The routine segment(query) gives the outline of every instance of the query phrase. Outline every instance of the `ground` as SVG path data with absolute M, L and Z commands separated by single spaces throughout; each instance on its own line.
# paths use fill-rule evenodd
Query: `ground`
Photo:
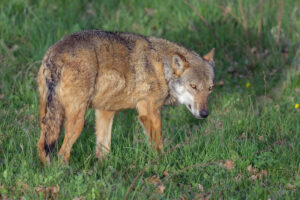
M 135 0 L 113 1 L 58 1 L 54 2 L 43 0 L 5 0 L 0 3 L 0 199 L 43 199 L 48 198 L 59 199 L 166 199 L 295 199 L 300 196 L 300 136 L 299 131 L 300 107 L 300 3 L 292 0 L 251 0 L 247 1 L 235 0 L 203 0 L 141 1 Z M 163 108 L 163 131 L 165 147 L 163 153 L 159 155 L 152 151 L 137 120 L 135 111 L 120 111 L 114 120 L 112 139 L 112 151 L 107 160 L 101 164 L 95 157 L 94 111 L 89 110 L 83 132 L 73 148 L 69 166 L 62 166 L 57 161 L 56 152 L 62 141 L 56 146 L 51 166 L 43 167 L 39 162 L 36 146 L 40 133 L 38 112 L 39 108 L 37 86 L 35 78 L 43 56 L 49 46 L 65 35 L 84 29 L 95 29 L 131 32 L 162 37 L 181 44 L 203 55 L 212 48 L 216 48 L 215 62 L 216 86 L 210 98 L 210 116 L 204 120 L 195 119 L 184 106 Z

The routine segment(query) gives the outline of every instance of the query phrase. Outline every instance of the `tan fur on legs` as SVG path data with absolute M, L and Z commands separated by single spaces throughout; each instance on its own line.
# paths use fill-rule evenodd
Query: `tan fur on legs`
M 44 125 L 43 120 L 46 114 L 46 85 L 45 81 L 42 76 L 42 67 L 41 67 L 38 74 L 37 80 L 39 84 L 39 93 L 40 99 L 39 97 L 40 109 L 40 123 L 41 133 L 40 138 L 37 144 L 37 145 L 39 156 L 40 159 L 43 164 L 46 164 L 50 162 L 49 157 L 47 157 L 45 150 L 45 134 L 44 129 L 45 129 Z
M 65 135 L 63 143 L 61 148 L 58 154 L 60 160 L 64 159 L 63 160 L 63 164 L 67 164 L 69 160 L 71 150 L 73 145 L 79 136 L 83 128 L 84 124 L 84 118 L 86 111 L 85 107 L 78 110 L 71 110 L 69 107 L 66 111 L 65 131 Z
M 156 110 L 159 111 L 154 115 L 152 115 L 151 120 L 152 124 L 151 137 L 152 139 L 155 143 L 155 147 L 158 152 L 161 152 L 163 148 L 163 140 L 161 128 L 162 128 L 161 117 L 160 113 L 160 109 Z
M 115 112 L 111 111 L 107 111 L 97 110 L 95 111 L 96 119 L 96 157 L 99 158 L 100 161 L 107 156 L 110 151 L 111 141 L 111 135 L 113 120 Z
M 44 165 L 46 165 L 50 163 L 49 154 L 47 157 L 45 150 L 44 151 L 45 141 L 45 137 L 43 131 L 41 131 L 40 139 L 39 140 L 37 144 L 38 152 L 40 160 Z M 42 126 L 41 129 L 43 130 Z
M 44 129 L 45 129 L 44 125 L 43 120 L 45 116 L 46 105 L 44 101 L 40 98 L 40 123 L 41 133 L 40 138 L 37 144 L 38 151 L 39 155 L 39 157 L 41 161 L 44 165 L 49 164 L 50 162 L 49 156 L 46 155 L 45 148 L 45 136 Z
M 144 128 L 145 134 L 149 136 L 152 148 L 156 149 L 159 152 L 161 152 L 163 148 L 163 142 L 162 140 L 161 125 L 160 106 L 155 106 L 152 102 L 143 100 L 137 103 L 137 109 L 139 113 L 139 117 L 138 117 L 140 122 L 143 126 Z

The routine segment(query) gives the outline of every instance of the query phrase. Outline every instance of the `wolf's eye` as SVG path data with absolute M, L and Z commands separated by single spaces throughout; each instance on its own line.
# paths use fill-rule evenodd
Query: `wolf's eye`
M 209 88 L 209 92 L 212 92 L 213 88 L 213 86 L 210 86 Z
M 198 87 L 194 84 L 192 83 L 190 84 L 191 88 L 192 88 L 196 90 L 197 88 Z

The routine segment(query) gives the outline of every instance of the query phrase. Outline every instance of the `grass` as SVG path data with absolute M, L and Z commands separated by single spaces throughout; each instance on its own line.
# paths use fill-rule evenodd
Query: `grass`
M 300 45 L 300 3 L 292 0 L 284 0 L 282 19 L 278 19 L 279 1 L 263 0 L 263 15 L 259 15 L 259 1 L 252 0 L 239 2 L 230 0 L 220 1 L 160 1 L 156 0 L 148 1 L 127 0 L 121 1 L 72 1 L 20 0 L 5 0 L 0 3 L 0 199 L 42 199 L 46 198 L 61 199 L 121 199 L 125 197 L 129 199 L 199 199 L 203 198 L 220 199 L 296 199 L 300 197 L 300 155 L 299 109 L 294 106 L 300 102 Z M 203 55 L 216 46 L 216 79 L 217 85 L 210 99 L 211 114 L 207 120 L 197 120 L 183 106 L 163 108 L 163 133 L 165 140 L 165 153 L 159 156 L 151 150 L 137 121 L 135 111 L 122 111 L 116 116 L 113 127 L 112 150 L 107 160 L 101 164 L 95 159 L 94 113 L 91 109 L 87 114 L 85 127 L 83 132 L 73 148 L 69 167 L 57 163 L 56 152 L 62 141 L 57 146 L 50 167 L 43 167 L 39 162 L 36 146 L 40 132 L 38 118 L 38 96 L 35 78 L 43 56 L 49 46 L 65 35 L 84 29 L 96 29 L 125 31 L 162 37 L 179 43 Z M 260 19 L 262 20 L 261 33 L 257 35 Z M 278 25 L 281 20 L 280 37 L 276 38 L 278 34 Z M 244 13 L 244 18 L 241 14 L 241 7 Z

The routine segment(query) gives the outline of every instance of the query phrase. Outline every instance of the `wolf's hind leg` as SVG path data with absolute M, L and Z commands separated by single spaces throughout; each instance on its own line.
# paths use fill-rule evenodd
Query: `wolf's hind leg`
M 66 108 L 65 113 L 66 118 L 65 121 L 65 135 L 62 146 L 58 154 L 60 160 L 63 159 L 63 163 L 66 164 L 68 163 L 70 157 L 70 153 L 73 145 L 80 135 L 82 131 L 84 124 L 84 119 L 86 112 L 87 108 L 87 104 L 80 104 L 80 106 L 78 105 L 70 105 Z
M 111 141 L 111 135 L 113 120 L 115 112 L 113 111 L 107 111 L 97 110 L 95 111 L 96 119 L 96 156 L 100 161 L 107 156 L 110 151 Z
M 40 98 L 40 125 L 41 131 L 40 138 L 37 144 L 38 152 L 40 160 L 44 165 L 50 163 L 49 155 L 46 154 L 45 147 L 45 127 L 44 125 L 45 121 L 44 121 L 46 113 L 46 104 L 45 100 Z

